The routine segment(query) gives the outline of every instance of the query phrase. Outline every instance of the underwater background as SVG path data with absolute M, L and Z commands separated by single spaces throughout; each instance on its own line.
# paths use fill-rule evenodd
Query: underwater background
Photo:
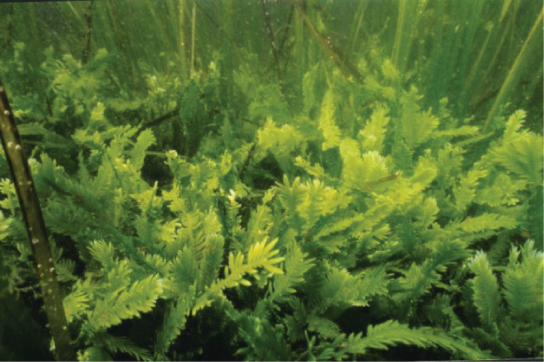
M 543 358 L 543 2 L 529 0 L 105 0 L 101 1 L 9 2 L 0 3 L 0 115 L 3 149 L 0 155 L 0 360 L 472 360 Z M 35 240 L 29 213 L 36 210 L 46 237 Z M 14 160 L 9 137 L 16 137 L 23 164 Z M 29 211 L 20 200 L 25 193 L 37 196 Z M 31 175 L 28 187 L 18 180 L 24 166 Z

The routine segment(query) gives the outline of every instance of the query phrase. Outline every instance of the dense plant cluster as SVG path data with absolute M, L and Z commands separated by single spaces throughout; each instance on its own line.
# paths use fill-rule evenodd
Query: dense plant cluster
M 54 262 L 64 294 L 64 307 L 80 360 L 134 359 L 151 360 L 196 359 L 291 360 L 402 359 L 477 359 L 543 356 L 542 135 L 525 127 L 526 120 L 534 116 L 522 110 L 500 111 L 487 122 L 453 116 L 449 98 L 438 99 L 434 108 L 427 105 L 421 90 L 434 88 L 408 74 L 408 65 L 387 56 L 378 49 L 358 59 L 356 70 L 341 60 L 320 59 L 286 84 L 253 65 L 258 55 L 249 52 L 245 63 L 230 65 L 224 52 L 186 78 L 176 76 L 174 60 L 162 71 L 139 63 L 141 83 L 129 85 L 109 70 L 119 56 L 101 48 L 85 62 L 48 47 L 38 68 L 28 68 L 29 48 L 20 41 L 0 64 L 0 75 L 5 78 L 24 140 L 30 150 L 29 159 L 53 250 Z M 19 206 L 6 163 L 2 160 L 0 239 L 1 261 L 0 297 L 5 298 L 35 290 L 36 278 Z M 22 74 L 36 74 L 42 94 L 28 92 L 29 85 L 18 80 Z M 297 8 L 301 23 L 312 21 L 308 14 Z M 336 56 L 335 50 L 324 45 L 322 50 Z M 318 39 L 325 25 L 313 29 Z

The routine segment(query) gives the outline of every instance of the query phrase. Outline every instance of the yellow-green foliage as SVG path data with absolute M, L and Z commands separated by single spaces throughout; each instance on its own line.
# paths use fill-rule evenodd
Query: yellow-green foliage
M 43 64 L 31 67 L 21 60 L 25 45 L 16 45 L 9 62 L 0 62 L 0 75 L 9 77 L 23 137 L 29 137 L 30 163 L 50 239 L 57 276 L 63 289 L 65 311 L 81 360 L 120 358 L 155 360 L 198 359 L 224 342 L 233 353 L 221 357 L 254 360 L 399 359 L 398 345 L 409 345 L 425 359 L 482 359 L 542 356 L 542 182 L 542 135 L 524 127 L 536 112 L 493 107 L 494 118 L 485 125 L 480 121 L 483 110 L 469 89 L 488 72 L 481 66 L 494 58 L 462 54 L 461 47 L 473 48 L 477 28 L 468 29 L 460 22 L 458 37 L 447 31 L 455 23 L 439 3 L 399 1 L 397 30 L 380 29 L 392 37 L 393 49 L 383 50 L 377 44 L 376 34 L 366 37 L 364 9 L 373 2 L 357 4 L 357 22 L 350 31 L 353 48 L 345 57 L 328 40 L 326 11 L 334 1 L 305 7 L 285 2 L 294 22 L 267 35 L 283 34 L 282 52 L 293 46 L 298 67 L 290 67 L 290 59 L 279 57 L 270 68 L 261 64 L 262 55 L 229 43 L 238 36 L 229 9 L 246 6 L 267 14 L 268 3 L 224 1 L 219 28 L 211 30 L 221 42 L 220 53 L 199 57 L 189 48 L 187 20 L 197 29 L 209 9 L 205 2 L 194 2 L 194 15 L 187 16 L 185 2 L 163 1 L 148 19 L 158 26 L 160 14 L 172 14 L 176 35 L 172 54 L 157 51 L 151 63 L 139 59 L 137 45 L 125 42 L 128 51 L 97 50 L 85 63 L 68 54 L 59 61 L 52 47 L 44 53 Z M 32 287 L 35 273 L 13 183 L 0 180 L 0 247 L 4 271 L 0 296 Z M 36 69 L 43 71 L 36 76 L 46 89 L 37 96 L 16 84 L 11 75 Z M 475 0 L 468 13 L 452 1 L 453 19 L 478 18 L 484 3 Z M 94 20 L 103 23 L 123 7 L 107 1 Z M 504 5 L 500 17 L 510 30 L 520 5 Z M 429 51 L 420 37 L 436 30 L 445 43 Z M 109 45 L 121 40 L 122 25 L 98 36 Z M 118 71 L 131 79 L 119 78 L 108 66 L 118 56 L 128 65 Z M 491 79 L 493 86 L 480 97 L 494 99 L 502 88 Z M 493 41 L 499 23 L 490 23 L 486 35 Z M 505 42 L 512 47 L 519 41 L 516 31 Z M 8 168 L 0 164 L 1 177 L 7 177 Z M 448 89 L 460 98 L 446 99 Z M 458 76 L 465 69 L 467 84 Z M 261 29 L 252 16 L 246 20 Z M 355 46 L 368 43 L 368 51 Z M 477 107 L 478 117 L 467 111 Z
M 142 313 L 148 312 L 154 307 L 156 299 L 162 294 L 162 282 L 157 275 L 151 275 L 140 280 L 131 278 L 131 268 L 127 261 L 113 260 L 114 248 L 102 241 L 96 241 L 91 246 L 90 252 L 94 258 L 102 264 L 99 276 L 92 275 L 100 280 L 93 282 L 89 279 L 83 281 L 75 291 L 66 298 L 65 303 L 69 321 L 75 317 L 88 319 L 88 325 L 92 332 L 96 332 L 121 323 L 125 319 L 137 317 Z
M 244 255 L 240 253 L 236 254 L 230 253 L 228 266 L 225 266 L 225 278 L 214 282 L 202 295 L 198 297 L 193 308 L 193 314 L 206 306 L 211 304 L 213 298 L 219 297 L 224 289 L 238 286 L 240 284 L 247 286 L 251 285 L 250 281 L 244 278 L 244 274 L 255 275 L 257 278 L 258 268 L 264 268 L 268 273 L 260 277 L 268 278 L 275 274 L 283 274 L 283 270 L 274 265 L 284 260 L 282 257 L 273 257 L 279 252 L 272 249 L 278 240 L 274 240 L 267 243 L 265 239 L 264 241 L 255 243 L 249 250 L 246 263 L 244 263 Z
M 491 267 L 485 253 L 479 252 L 471 259 L 470 267 L 476 276 L 472 279 L 473 297 L 473 302 L 477 309 L 483 328 L 477 332 L 486 336 L 487 343 L 492 343 L 495 347 L 494 352 L 507 357 L 526 350 L 538 350 L 542 348 L 543 295 L 543 275 L 544 258 L 542 252 L 534 250 L 534 240 L 528 240 L 522 248 L 513 247 L 509 254 L 508 265 L 501 271 L 502 287 L 500 287 L 494 272 L 495 268 Z M 506 308 L 501 301 L 506 301 Z

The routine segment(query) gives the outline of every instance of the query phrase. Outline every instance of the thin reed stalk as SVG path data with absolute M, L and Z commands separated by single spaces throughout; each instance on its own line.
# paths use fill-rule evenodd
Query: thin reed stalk
M 542 8 L 535 22 L 521 50 L 508 73 L 488 115 L 483 127 L 482 132 L 484 134 L 500 107 L 505 102 L 506 98 L 513 88 L 517 81 L 524 62 L 528 55 L 530 47 L 536 37 L 538 30 L 542 29 L 543 12 Z

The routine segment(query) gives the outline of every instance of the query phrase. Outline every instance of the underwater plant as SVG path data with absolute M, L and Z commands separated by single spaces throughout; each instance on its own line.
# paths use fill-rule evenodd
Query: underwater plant
M 37 322 L 52 331 L 41 343 L 58 359 L 99 360 L 349 360 L 542 358 L 543 354 L 543 198 L 542 99 L 538 84 L 542 75 L 542 7 L 530 1 L 406 1 L 388 2 L 280 1 L 119 1 L 9 4 L 0 19 L 5 45 L 0 51 L 0 76 L 4 81 L 0 114 L 4 152 L 0 152 L 0 300 L 19 301 Z M 53 300 L 43 291 L 44 279 L 58 283 Z M 44 228 L 37 244 L 32 241 L 37 227 Z M 58 41 L 40 44 L 42 35 Z M 0 315 L 0 344 L 5 337 Z M 40 218 L 29 221 L 29 212 Z

